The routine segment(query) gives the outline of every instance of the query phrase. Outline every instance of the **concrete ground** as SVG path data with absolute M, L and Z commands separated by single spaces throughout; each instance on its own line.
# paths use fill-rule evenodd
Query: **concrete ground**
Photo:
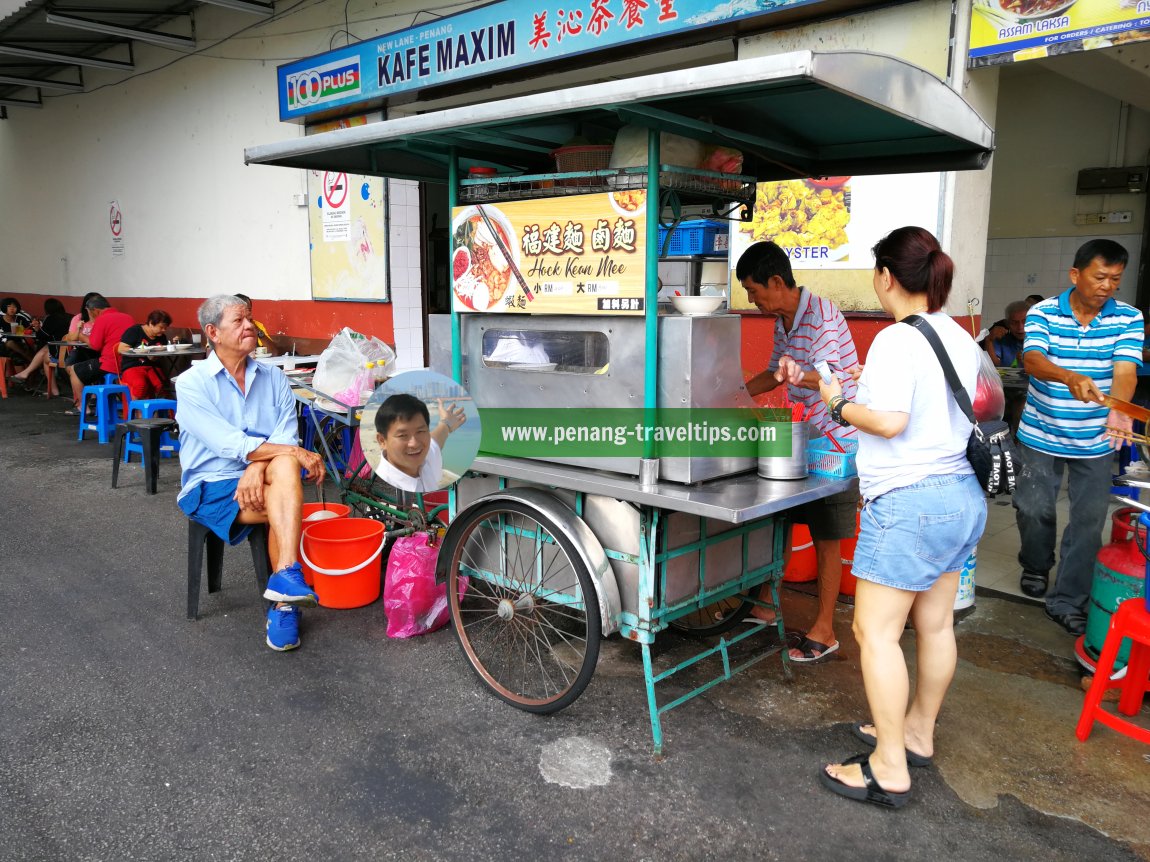
M 959 671 L 940 720 L 935 769 L 915 770 L 913 802 L 897 813 L 846 801 L 820 788 L 815 775 L 821 764 L 859 751 L 846 723 L 867 716 L 847 606 L 840 611 L 842 648 L 830 663 L 799 669 L 788 684 L 774 658 L 665 716 L 666 757 L 653 759 L 638 649 L 617 639 L 606 641 L 591 686 L 571 708 L 546 719 L 512 709 L 488 694 L 465 664 L 449 629 L 409 641 L 389 641 L 381 602 L 358 610 L 308 610 L 302 649 L 279 655 L 263 646 L 263 620 L 245 548 L 227 551 L 223 593 L 202 597 L 200 621 L 185 620 L 186 527 L 174 503 L 180 475 L 174 461 L 163 462 L 158 496 L 146 496 L 139 466 L 123 468 L 119 490 L 110 489 L 110 447 L 76 440 L 76 420 L 61 415 L 65 405 L 14 392 L 0 403 L 0 508 L 2 544 L 0 659 L 0 860 L 328 859 L 339 860 L 603 859 L 1126 860 L 1150 858 L 1150 749 L 1102 727 L 1082 744 L 1072 734 L 1083 697 L 1069 639 L 1034 606 L 980 595 L 974 613 L 959 623 Z M 783 608 L 792 626 L 813 615 L 813 599 L 788 591 Z M 677 662 L 692 643 L 669 634 L 658 641 L 659 663 Z

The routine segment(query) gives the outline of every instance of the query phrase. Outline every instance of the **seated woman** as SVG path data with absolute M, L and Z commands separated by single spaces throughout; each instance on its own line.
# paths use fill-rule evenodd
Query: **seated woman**
M 40 346 L 27 367 L 11 378 L 25 384 L 30 376 L 38 370 L 42 369 L 46 377 L 54 372 L 49 362 L 52 349 L 47 342 L 63 340 L 69 329 L 70 320 L 61 301 L 55 298 L 47 298 L 44 304 L 45 317 L 36 329 L 37 338 L 36 343 Z
M 168 376 L 153 358 L 124 355 L 124 351 L 144 346 L 168 345 L 166 331 L 172 320 L 171 316 L 164 310 L 154 310 L 149 314 L 145 323 L 129 327 L 123 334 L 117 349 L 120 355 L 120 379 L 123 384 L 129 387 L 131 399 L 136 400 L 160 397 L 169 384 Z
M 22 310 L 19 302 L 14 298 L 8 297 L 0 301 L 0 333 L 20 335 L 27 329 L 31 330 L 33 321 L 31 316 Z M 18 339 L 4 338 L 0 337 L 0 357 L 6 357 L 22 364 L 28 363 L 32 356 L 33 351 L 22 338 Z

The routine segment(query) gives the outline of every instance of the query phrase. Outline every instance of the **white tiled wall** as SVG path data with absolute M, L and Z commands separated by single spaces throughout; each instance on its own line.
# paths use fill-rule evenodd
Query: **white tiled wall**
M 994 239 L 988 241 L 982 311 L 983 326 L 1003 318 L 1007 303 L 1034 293 L 1049 297 L 1062 292 L 1070 286 L 1068 274 L 1075 252 L 1083 243 L 1096 238 L 1112 239 L 1125 247 L 1131 256 L 1117 298 L 1129 303 L 1134 304 L 1141 238 L 1138 234 L 1123 235 Z
M 394 326 L 398 371 L 424 367 L 420 258 L 420 218 L 418 184 L 410 181 L 390 180 L 389 185 L 389 205 L 390 227 L 389 238 L 391 297 L 393 305 Z

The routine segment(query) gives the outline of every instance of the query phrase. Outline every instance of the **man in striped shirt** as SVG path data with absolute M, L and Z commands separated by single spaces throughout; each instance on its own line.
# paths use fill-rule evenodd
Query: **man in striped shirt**
M 819 393 L 819 376 L 813 364 L 824 360 L 842 383 L 844 395 L 853 399 L 857 389 L 858 358 L 853 339 L 841 311 L 832 303 L 796 285 L 787 253 L 773 242 L 758 242 L 747 249 L 736 264 L 736 276 L 747 291 L 749 300 L 763 313 L 776 316 L 773 351 L 767 370 L 746 382 L 751 396 L 768 392 L 785 383 L 790 400 L 812 411 L 808 421 L 824 434 L 829 431 L 839 440 L 855 435 L 854 427 L 840 427 L 829 415 Z M 809 525 L 815 550 L 818 570 L 819 609 L 815 620 L 799 645 L 789 651 L 792 662 L 816 662 L 837 650 L 839 644 L 834 634 L 833 619 L 841 578 L 841 540 L 856 537 L 857 488 L 852 489 L 790 509 L 787 514 L 792 521 Z M 756 606 L 754 616 L 771 623 L 772 613 Z M 769 599 L 769 592 L 764 590 L 759 599 Z
M 1086 610 L 1095 558 L 1100 548 L 1109 497 L 1114 449 L 1123 441 L 1107 433 L 1107 426 L 1129 432 L 1132 419 L 1103 405 L 1104 394 L 1128 401 L 1134 391 L 1143 347 L 1143 316 L 1136 308 L 1114 299 L 1128 259 L 1128 252 L 1114 240 L 1092 240 L 1079 247 L 1068 275 L 1074 288 L 1033 306 L 1027 316 L 1023 360 L 1031 381 L 1017 437 L 1022 446 L 1023 469 L 1013 498 L 1021 541 L 1021 591 L 1032 597 L 1046 596 L 1045 614 L 1075 637 L 1085 632 Z M 1047 594 L 1049 571 L 1053 567 L 1056 530 L 1055 502 L 1064 469 L 1068 475 L 1069 518 L 1061 539 L 1059 565 L 1053 590 Z

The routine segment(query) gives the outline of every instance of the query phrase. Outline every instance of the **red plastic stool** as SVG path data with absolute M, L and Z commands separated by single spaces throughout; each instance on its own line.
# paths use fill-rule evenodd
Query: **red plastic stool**
M 1096 720 L 1119 732 L 1150 745 L 1150 729 L 1142 728 L 1103 709 L 1101 703 L 1104 692 L 1110 686 L 1121 687 L 1122 691 L 1118 704 L 1118 712 L 1130 716 L 1137 714 L 1150 687 L 1150 614 L 1142 597 L 1128 599 L 1121 603 L 1112 618 L 1091 686 L 1086 696 L 1076 730 L 1077 739 L 1086 741 Z M 1132 643 L 1125 679 L 1119 681 L 1110 682 L 1114 662 L 1123 640 L 1129 638 Z
M 0 397 L 5 399 L 8 398 L 8 393 L 7 378 L 11 369 L 11 363 L 8 357 L 0 357 Z

